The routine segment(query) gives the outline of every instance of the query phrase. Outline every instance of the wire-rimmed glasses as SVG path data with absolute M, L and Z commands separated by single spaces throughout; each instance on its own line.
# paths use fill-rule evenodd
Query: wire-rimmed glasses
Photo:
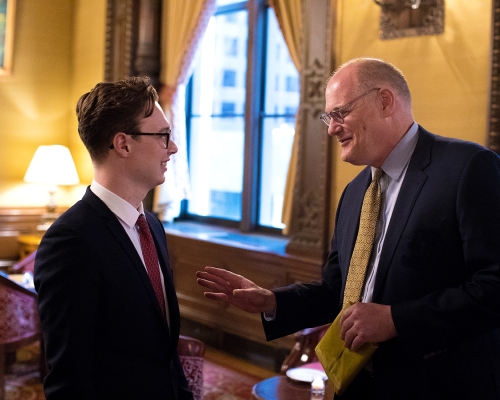
M 338 124 L 343 124 L 346 116 L 351 112 L 350 108 L 355 102 L 363 97 L 372 91 L 381 89 L 376 87 L 377 88 L 372 88 L 365 92 L 346 104 L 320 116 L 319 118 L 328 126 L 330 126 L 331 120 L 335 120 Z

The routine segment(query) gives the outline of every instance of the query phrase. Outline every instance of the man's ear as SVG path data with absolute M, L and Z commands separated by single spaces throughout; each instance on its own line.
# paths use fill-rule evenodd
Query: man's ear
M 396 98 L 395 99 L 395 94 L 392 90 L 386 89 L 381 89 L 380 94 L 382 101 L 382 109 L 384 116 L 388 116 L 392 114 L 395 108 Z
M 116 151 L 120 156 L 124 157 L 128 156 L 129 152 L 128 139 L 127 135 L 122 132 L 118 132 L 114 137 L 111 145 L 110 148 Z

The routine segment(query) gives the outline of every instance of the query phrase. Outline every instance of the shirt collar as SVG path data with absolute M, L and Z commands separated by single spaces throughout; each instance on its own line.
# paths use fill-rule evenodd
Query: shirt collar
M 393 180 L 398 181 L 401 179 L 403 172 L 411 157 L 418 141 L 418 125 L 415 121 L 407 132 L 387 157 L 382 166 L 383 171 Z M 372 176 L 374 169 L 372 166 Z
M 136 209 L 129 203 L 94 180 L 93 180 L 90 187 L 91 191 L 104 202 L 109 209 L 122 221 L 131 228 L 135 226 L 139 215 L 144 213 L 143 203 L 141 202 L 138 209 Z

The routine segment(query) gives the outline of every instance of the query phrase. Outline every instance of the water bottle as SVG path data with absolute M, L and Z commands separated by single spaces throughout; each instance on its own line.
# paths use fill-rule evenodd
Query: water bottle
M 324 399 L 325 391 L 325 383 L 322 377 L 320 376 L 316 376 L 313 380 L 311 384 L 311 400 L 322 400 Z

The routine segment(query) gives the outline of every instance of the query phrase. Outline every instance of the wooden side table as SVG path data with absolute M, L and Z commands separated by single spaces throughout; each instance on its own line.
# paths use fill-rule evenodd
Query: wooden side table
M 20 259 L 23 259 L 29 255 L 34 251 L 37 250 L 42 238 L 42 235 L 30 234 L 26 234 L 24 235 L 20 235 L 17 240 L 18 240 L 20 251 Z
M 264 380 L 254 385 L 252 391 L 253 398 L 256 400 L 310 400 L 311 396 L 311 386 L 307 383 L 298 383 L 294 382 L 284 375 L 279 375 Z M 327 382 L 324 399 L 329 400 L 333 399 L 334 395 L 334 388 Z

